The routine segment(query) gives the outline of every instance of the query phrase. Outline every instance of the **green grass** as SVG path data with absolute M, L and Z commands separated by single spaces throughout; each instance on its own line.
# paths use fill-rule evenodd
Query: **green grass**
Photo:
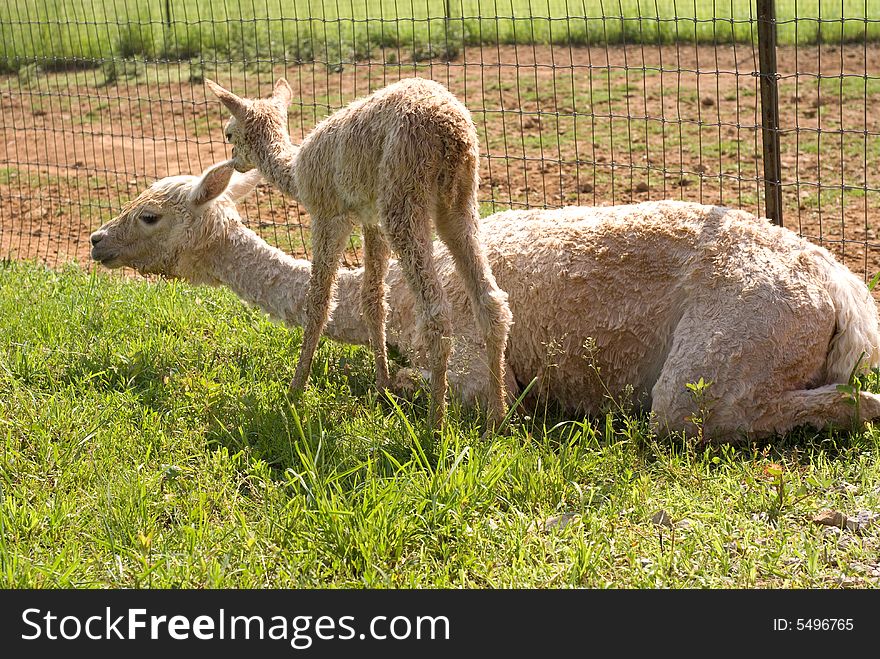
M 40 0 L 10 0 L 0 8 L 0 71 L 14 71 L 33 62 L 45 69 L 67 69 L 96 66 L 109 57 L 184 60 L 200 57 L 209 61 L 229 59 L 255 67 L 266 61 L 317 60 L 328 64 L 363 59 L 379 49 L 398 58 L 400 48 L 413 60 L 457 55 L 463 45 L 487 43 L 546 43 L 573 44 L 707 42 L 753 41 L 755 37 L 755 2 L 706 0 L 602 0 L 451 0 L 449 21 L 445 16 L 446 1 L 398 2 L 391 0 L 313 0 L 283 4 L 278 2 L 201 0 L 171 4 L 171 17 L 165 16 L 164 3 L 129 0 Z M 880 12 L 862 0 L 823 3 L 820 16 L 820 0 L 778 0 L 779 43 L 849 42 L 880 38 Z
M 868 585 L 880 542 L 880 524 L 859 533 L 817 527 L 809 520 L 820 509 L 880 511 L 879 432 L 800 432 L 780 442 L 780 447 L 706 450 L 649 434 L 644 419 L 617 413 L 594 421 L 545 417 L 517 420 L 505 434 L 481 440 L 480 419 L 452 405 L 450 427 L 437 439 L 428 432 L 423 399 L 400 403 L 400 409 L 379 400 L 373 390 L 370 352 L 324 341 L 317 356 L 311 387 L 294 408 L 285 397 L 301 335 L 274 324 L 224 291 L 164 282 L 150 283 L 68 268 L 59 272 L 26 263 L 0 265 L 0 521 L 0 587 L 394 587 L 827 587 Z M 542 522 L 557 515 L 572 515 L 570 525 L 544 529 Z M 673 529 L 650 522 L 660 509 L 680 525 Z

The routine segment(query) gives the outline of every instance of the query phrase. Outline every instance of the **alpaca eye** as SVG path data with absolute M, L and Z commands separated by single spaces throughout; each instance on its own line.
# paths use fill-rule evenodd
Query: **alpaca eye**
M 227 142 L 231 143 L 233 137 L 231 132 L 227 132 L 225 136 L 226 136 L 226 138 Z
M 149 213 L 140 215 L 140 220 L 147 225 L 152 225 L 156 223 L 160 218 L 160 216 L 155 214 L 147 214 Z

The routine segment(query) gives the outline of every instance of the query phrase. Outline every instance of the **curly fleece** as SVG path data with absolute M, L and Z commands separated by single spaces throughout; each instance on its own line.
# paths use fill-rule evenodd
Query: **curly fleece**
M 298 146 L 292 144 L 287 128 L 287 109 L 293 93 L 286 81 L 279 79 L 269 99 L 242 99 L 212 82 L 207 83 L 233 115 L 225 130 L 233 146 L 233 164 L 241 172 L 257 166 L 268 181 L 303 204 L 311 216 L 313 265 L 302 349 L 292 388 L 304 386 L 317 341 L 326 321 L 341 254 L 356 223 L 363 225 L 365 273 L 361 304 L 376 357 L 378 387 L 390 385 L 385 344 L 386 314 L 384 280 L 392 247 L 416 301 L 420 331 L 430 357 L 434 420 L 439 426 L 445 414 L 446 376 L 450 351 L 449 307 L 432 256 L 432 226 L 452 255 L 482 334 L 491 375 L 489 413 L 496 424 L 505 416 L 504 370 L 503 357 L 511 317 L 505 293 L 499 288 L 479 242 L 479 216 L 477 202 L 479 148 L 476 130 L 468 109 L 442 85 L 429 79 L 407 78 L 391 84 L 349 104 L 320 122 Z

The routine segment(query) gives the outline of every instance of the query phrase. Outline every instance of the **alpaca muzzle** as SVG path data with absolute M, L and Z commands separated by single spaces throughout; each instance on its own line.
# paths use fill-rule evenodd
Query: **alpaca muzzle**
M 246 173 L 254 168 L 253 166 L 245 162 L 237 155 L 235 146 L 233 147 L 231 157 L 231 162 L 234 170 L 240 173 Z
M 116 257 L 115 253 L 108 251 L 106 243 L 102 242 L 107 235 L 105 231 L 100 230 L 93 232 L 90 236 L 90 242 L 92 246 L 90 253 L 92 259 L 104 265 L 109 267 L 111 263 Z

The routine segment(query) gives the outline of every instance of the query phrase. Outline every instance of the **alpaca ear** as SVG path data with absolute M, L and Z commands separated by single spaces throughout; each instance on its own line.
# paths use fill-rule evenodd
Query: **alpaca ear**
M 226 190 L 227 194 L 232 200 L 236 202 L 251 193 L 262 179 L 259 169 L 253 169 L 245 173 L 235 172 Z
M 276 82 L 273 91 L 272 99 L 282 108 L 286 110 L 292 101 L 293 95 L 292 89 L 287 81 L 283 78 L 279 78 Z
M 225 192 L 228 186 L 234 171 L 231 159 L 215 165 L 206 170 L 196 184 L 194 185 L 189 194 L 189 202 L 195 206 L 200 206 L 216 198 Z
M 237 120 L 243 121 L 250 103 L 248 100 L 239 97 L 206 77 L 205 82 L 209 88 L 221 101 Z

